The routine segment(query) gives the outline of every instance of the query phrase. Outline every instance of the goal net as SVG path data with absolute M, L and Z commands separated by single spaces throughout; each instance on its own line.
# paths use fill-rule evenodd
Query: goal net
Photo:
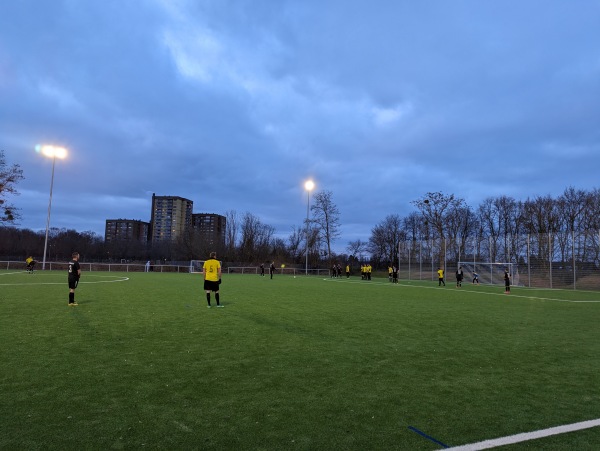
M 190 261 L 189 272 L 192 273 L 202 273 L 203 271 L 203 265 L 205 261 L 206 260 L 192 260 Z
M 205 262 L 205 260 L 192 260 L 190 261 L 189 272 L 192 273 L 203 273 L 203 266 Z M 222 268 L 223 264 L 222 261 L 218 261 L 220 262 Z
M 500 263 L 478 262 L 466 262 L 458 262 L 458 266 L 462 267 L 464 275 L 464 282 L 471 282 L 474 278 L 474 274 L 478 275 L 479 282 L 483 284 L 504 284 L 504 273 L 507 268 L 511 278 L 511 285 L 519 285 L 519 280 L 518 265 L 514 263 Z

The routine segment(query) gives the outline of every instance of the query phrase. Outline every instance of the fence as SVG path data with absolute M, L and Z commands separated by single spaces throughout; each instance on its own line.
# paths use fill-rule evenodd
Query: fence
M 123 263 L 103 264 L 105 263 L 86 263 L 80 262 L 81 270 L 90 272 L 97 271 L 120 272 L 145 272 L 145 264 Z M 190 268 L 189 264 L 184 266 L 180 265 L 157 265 L 155 264 L 150 267 L 150 272 L 173 273 L 190 273 Z M 24 271 L 26 266 L 24 262 L 20 261 L 0 261 L 0 269 L 20 271 Z M 55 270 L 66 271 L 68 268 L 68 263 L 64 262 L 50 262 L 46 261 L 46 270 Z M 41 270 L 41 264 L 38 262 L 35 268 L 37 270 Z
M 446 268 L 447 273 L 453 273 L 460 262 L 473 262 L 473 268 L 482 263 L 511 263 L 512 271 L 519 275 L 519 285 L 528 287 L 594 290 L 600 290 L 600 231 L 573 231 L 575 232 L 517 235 L 509 235 L 496 238 L 486 237 L 471 237 L 405 241 L 400 243 L 398 251 L 399 259 L 400 278 L 415 280 L 437 280 L 437 267 Z M 465 272 L 466 280 L 472 275 Z
M 331 272 L 327 269 L 310 269 L 306 270 L 305 268 L 275 268 L 275 275 L 287 275 L 298 276 L 302 275 L 317 276 L 329 276 Z M 227 268 L 227 274 L 260 274 L 260 266 L 231 266 Z M 269 275 L 269 267 L 264 267 L 265 275 Z
M 145 264 L 133 263 L 114 263 L 110 264 L 96 263 L 86 263 L 80 262 L 82 271 L 91 272 L 96 271 L 119 272 L 145 272 Z M 155 264 L 150 266 L 150 272 L 173 273 L 190 273 L 190 264 L 182 265 L 157 265 Z M 260 270 L 258 266 L 228 266 L 224 265 L 223 270 L 230 274 L 236 273 L 243 274 L 259 274 Z M 23 261 L 0 261 L 0 269 L 19 271 L 24 271 L 26 266 Z M 306 275 L 306 270 L 298 268 L 275 268 L 275 274 L 282 274 L 295 276 Z M 46 270 L 53 270 L 66 271 L 68 268 L 68 263 L 62 262 L 46 262 Z M 308 275 L 325 276 L 329 276 L 329 269 L 308 269 Z M 36 270 L 41 270 L 41 266 L 39 262 L 36 266 Z M 266 266 L 265 271 L 268 276 L 269 270 Z

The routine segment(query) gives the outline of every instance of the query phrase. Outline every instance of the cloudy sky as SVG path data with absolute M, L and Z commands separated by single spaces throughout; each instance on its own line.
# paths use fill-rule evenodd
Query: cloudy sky
M 105 219 L 125 218 L 149 221 L 152 193 L 193 199 L 195 212 L 252 212 L 284 238 L 305 219 L 307 196 L 302 183 L 313 177 L 317 191 L 330 190 L 341 214 L 342 234 L 336 246 L 343 251 L 349 240 L 368 240 L 372 227 L 390 214 L 407 215 L 415 209 L 410 202 L 433 190 L 456 195 L 475 208 L 485 197 L 507 195 L 522 200 L 540 195 L 558 196 L 568 185 L 587 190 L 600 187 L 600 6 L 599 0 L 323 0 L 22 0 L 0 2 L 0 146 L 9 164 L 20 164 L 26 178 L 17 185 L 20 195 L 10 200 L 21 209 L 21 228 L 45 229 L 52 162 L 34 151 L 36 143 L 51 143 L 69 148 L 69 158 L 56 164 L 51 226 L 104 233 Z

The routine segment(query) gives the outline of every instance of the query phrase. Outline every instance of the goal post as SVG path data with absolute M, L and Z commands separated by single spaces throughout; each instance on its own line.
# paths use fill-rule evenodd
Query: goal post
M 507 269 L 511 277 L 511 285 L 519 285 L 519 280 L 518 265 L 514 263 L 504 262 L 498 262 L 494 263 L 486 262 L 462 261 L 464 262 L 458 262 L 457 267 L 462 267 L 464 275 L 465 282 L 472 281 L 475 273 L 478 274 L 479 282 L 483 284 L 504 284 L 504 273 Z

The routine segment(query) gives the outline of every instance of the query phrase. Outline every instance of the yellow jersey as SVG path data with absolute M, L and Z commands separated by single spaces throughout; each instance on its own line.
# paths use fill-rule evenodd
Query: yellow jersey
M 204 279 L 210 281 L 218 281 L 220 277 L 221 270 L 221 266 L 219 261 L 215 259 L 209 259 L 204 262 L 203 267 Z

